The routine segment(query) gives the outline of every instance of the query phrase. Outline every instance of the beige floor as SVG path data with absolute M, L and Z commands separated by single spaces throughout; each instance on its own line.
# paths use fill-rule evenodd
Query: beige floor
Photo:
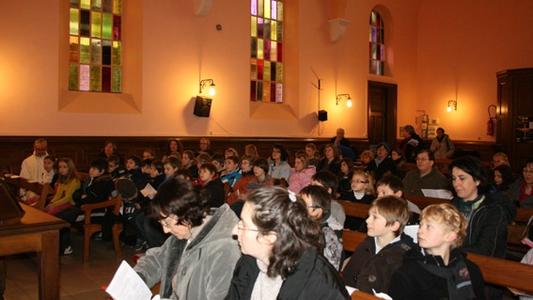
M 92 241 L 91 257 L 90 262 L 83 264 L 82 259 L 82 243 L 80 234 L 73 233 L 73 240 L 74 254 L 69 256 L 62 256 L 60 264 L 60 297 L 64 300 L 83 300 L 106 299 L 106 293 L 100 289 L 102 286 L 108 284 L 122 259 L 126 259 L 131 264 L 132 256 L 136 253 L 131 247 L 123 247 L 123 257 L 120 259 L 115 258 L 114 250 L 110 242 L 97 241 Z M 37 277 L 38 263 L 35 255 L 19 255 L 6 258 L 7 271 L 6 290 L 4 294 L 5 300 L 34 300 L 38 299 L 38 281 Z

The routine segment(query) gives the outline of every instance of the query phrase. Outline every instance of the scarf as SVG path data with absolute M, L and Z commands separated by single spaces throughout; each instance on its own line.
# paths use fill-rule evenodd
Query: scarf
M 440 256 L 436 257 L 430 255 L 426 255 L 426 261 L 420 261 L 419 264 L 426 270 L 432 274 L 437 276 L 446 280 L 449 300 L 455 300 L 476 299 L 468 269 L 462 255 L 458 253 L 454 259 L 450 261 L 449 265 L 445 266 Z M 425 262 L 433 257 L 435 264 Z
M 465 217 L 468 221 L 469 221 L 473 213 L 481 204 L 485 198 L 483 195 L 478 195 L 478 197 L 472 201 L 464 201 L 462 198 L 459 202 L 458 209 Z

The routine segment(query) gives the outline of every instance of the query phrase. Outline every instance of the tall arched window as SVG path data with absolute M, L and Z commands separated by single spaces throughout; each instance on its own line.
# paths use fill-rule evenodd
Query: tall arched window
M 385 58 L 384 27 L 383 20 L 380 14 L 376 11 L 372 10 L 370 15 L 369 44 L 369 73 L 379 75 L 384 75 L 385 63 Z
M 70 0 L 69 37 L 69 90 L 76 91 L 107 92 L 120 93 L 122 89 L 122 73 L 121 64 L 122 56 L 121 27 L 122 0 Z
M 283 37 L 283 1 L 279 0 L 251 0 L 251 68 L 250 97 L 251 101 L 283 103 L 283 57 L 282 53 Z

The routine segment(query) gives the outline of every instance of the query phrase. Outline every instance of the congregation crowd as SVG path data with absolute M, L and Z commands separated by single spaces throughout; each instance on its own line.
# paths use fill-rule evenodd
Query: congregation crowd
M 179 140 L 170 140 L 167 153 L 161 156 L 148 148 L 137 156 L 121 157 L 115 142 L 106 142 L 100 157 L 91 162 L 87 174 L 80 176 L 72 159 L 50 157 L 46 139 L 35 140 L 33 154 L 22 162 L 20 176 L 31 181 L 50 184 L 56 191 L 43 208 L 47 212 L 73 224 L 82 213 L 81 206 L 119 196 L 124 203 L 119 217 L 104 208 L 99 219 L 103 229 L 97 238 L 111 240 L 111 226 L 117 222 L 123 223 L 122 242 L 144 253 L 134 268 L 150 288 L 160 282 L 160 297 L 174 299 L 348 299 L 347 285 L 368 293 L 386 293 L 394 299 L 501 299 L 504 292 L 501 288 L 485 284 L 479 268 L 468 259 L 467 252 L 502 258 L 506 255 L 507 227 L 514 219 L 517 207 L 533 208 L 533 159 L 527 160 L 520 175 L 514 173 L 505 154 L 496 152 L 491 163 L 485 163 L 475 156 L 455 156 L 453 143 L 442 127 L 437 130 L 437 137 L 428 145 L 417 135 L 413 126 L 404 126 L 403 139 L 397 146 L 381 143 L 356 155 L 342 129 L 321 149 L 311 142 L 291 156 L 281 144 L 273 145 L 269 157 L 261 157 L 256 146 L 250 143 L 242 150 L 228 147 L 223 153 L 213 153 L 208 138 L 201 138 L 197 149 L 184 149 Z M 424 196 L 425 190 L 437 190 L 451 195 L 449 203 L 434 204 L 421 209 L 407 199 L 409 195 Z M 367 233 L 367 238 L 351 253 L 343 252 L 342 235 L 343 229 Z M 346 216 L 340 200 L 371 205 L 367 219 Z M 73 251 L 68 227 L 60 233 L 61 254 L 70 255 Z M 20 191 L 22 200 L 31 205 L 38 197 L 29 191 Z M 403 232 L 406 225 L 419 225 L 418 233 L 413 236 Z M 446 173 L 436 167 L 439 160 L 448 160 Z

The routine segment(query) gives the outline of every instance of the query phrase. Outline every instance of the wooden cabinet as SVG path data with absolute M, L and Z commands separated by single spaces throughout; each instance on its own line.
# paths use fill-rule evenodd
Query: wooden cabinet
M 533 68 L 517 69 L 501 71 L 497 73 L 498 118 L 497 135 L 497 143 L 501 145 L 509 157 L 511 165 L 516 171 L 520 170 L 528 158 L 533 158 L 533 139 L 529 137 L 533 136 Z M 524 120 L 531 120 L 532 122 L 526 121 Z

